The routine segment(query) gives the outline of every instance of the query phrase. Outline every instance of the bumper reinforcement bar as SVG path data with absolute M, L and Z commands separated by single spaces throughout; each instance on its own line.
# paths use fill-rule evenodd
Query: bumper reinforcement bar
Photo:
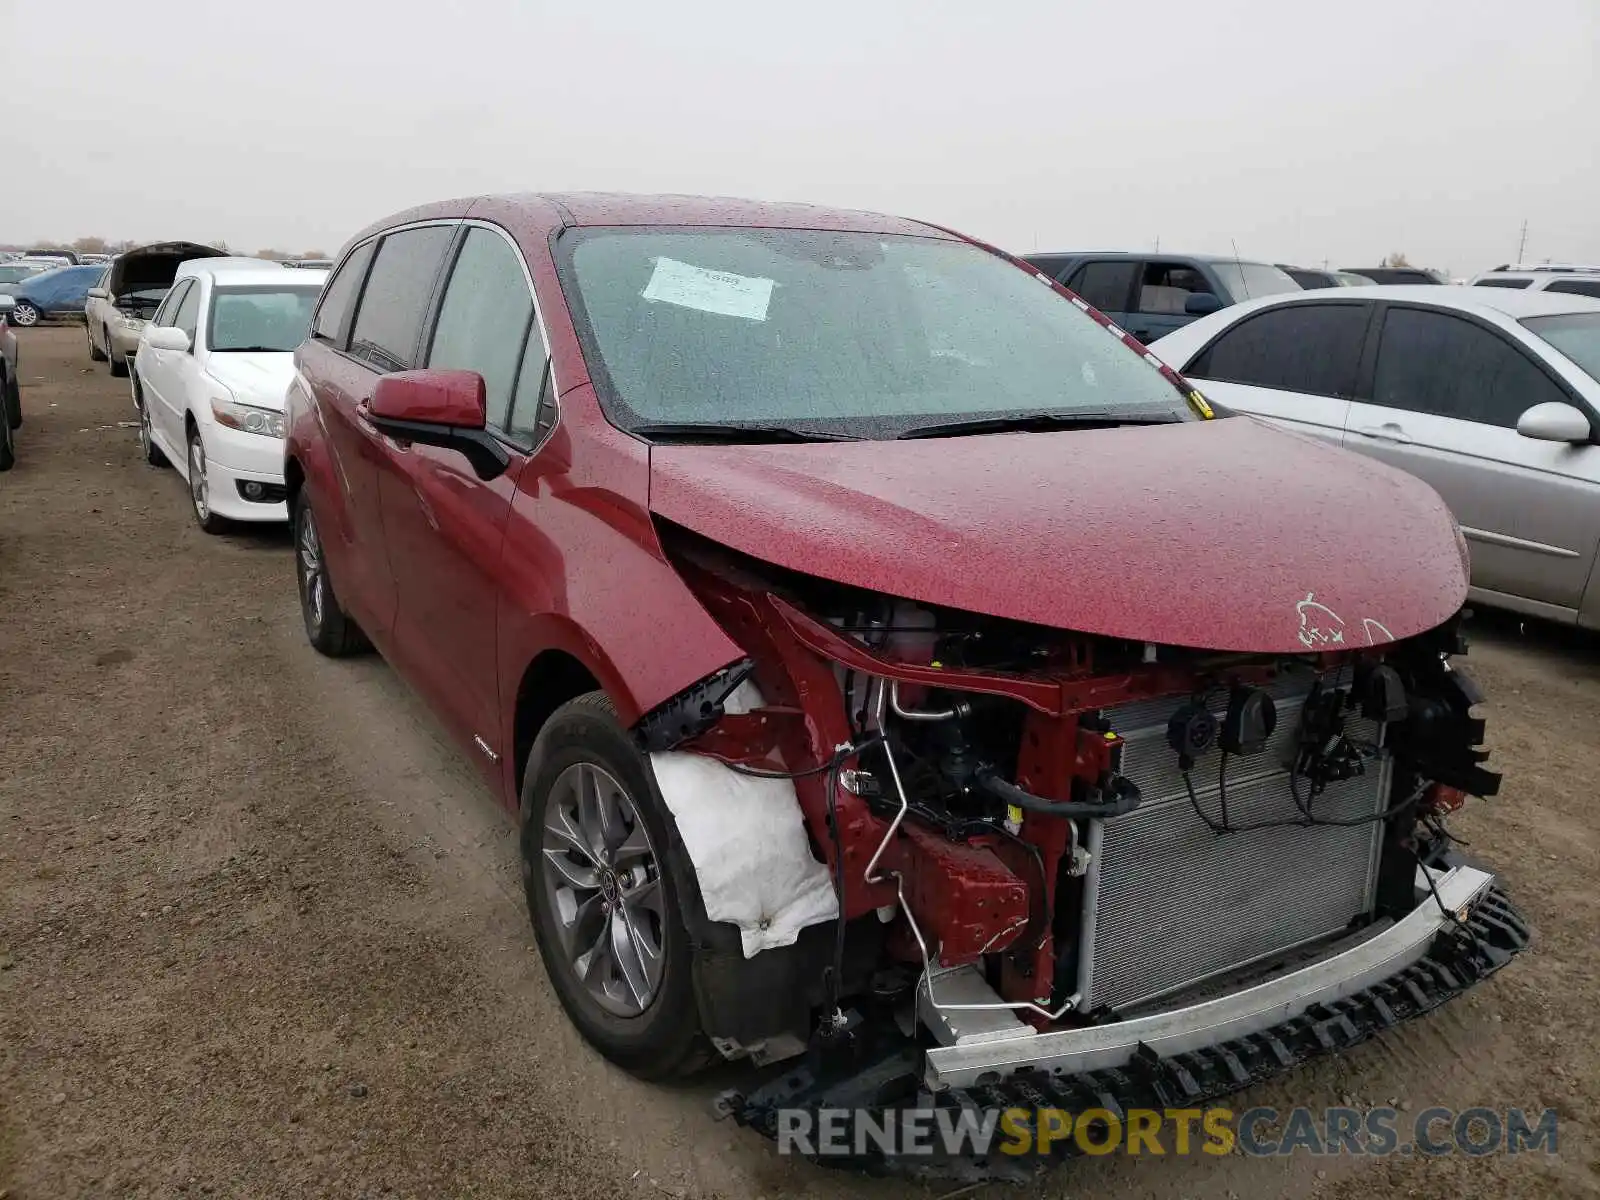
M 1234 1092 L 1323 1054 L 1345 1050 L 1387 1028 L 1432 1010 L 1490 976 L 1529 944 L 1530 930 L 1521 915 L 1487 873 L 1460 865 L 1434 878 L 1449 918 L 1431 896 L 1396 924 L 1341 954 L 1219 999 L 1150 1017 L 1029 1037 L 922 1051 L 903 1040 L 880 1042 L 849 1071 L 792 1070 L 748 1095 L 727 1092 L 718 1100 L 721 1111 L 770 1138 L 778 1135 L 780 1110 L 850 1110 L 845 1145 L 859 1146 L 850 1125 L 861 1117 L 880 1122 L 892 1109 L 929 1108 L 962 1111 L 1057 1108 L 1079 1113 L 1097 1107 L 1120 1117 L 1129 1109 L 1189 1107 Z M 1023 1178 L 1038 1169 L 1039 1158 L 948 1156 L 940 1149 L 910 1158 L 887 1155 L 868 1138 L 864 1152 L 821 1157 L 825 1166 L 971 1181 Z M 1054 1158 L 1077 1153 L 1073 1138 L 1053 1143 Z

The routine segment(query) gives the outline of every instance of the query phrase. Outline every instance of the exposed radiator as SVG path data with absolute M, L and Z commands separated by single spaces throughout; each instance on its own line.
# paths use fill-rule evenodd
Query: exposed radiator
M 1292 826 L 1217 835 L 1195 814 L 1167 736 L 1167 721 L 1184 697 L 1132 703 L 1106 712 L 1112 728 L 1124 738 L 1120 771 L 1141 788 L 1144 803 L 1124 817 L 1090 823 L 1078 986 L 1081 1010 L 1125 1007 L 1161 997 L 1335 933 L 1373 908 L 1382 826 L 1378 821 L 1352 826 Z M 1277 728 L 1266 749 L 1254 756 L 1228 758 L 1226 786 L 1230 824 L 1298 818 L 1287 767 L 1295 751 L 1300 712 L 1313 678 L 1307 674 L 1266 688 L 1277 704 Z M 1349 819 L 1378 812 L 1389 800 L 1391 769 L 1388 752 L 1380 750 L 1361 776 L 1328 785 L 1311 809 L 1317 817 Z M 1197 801 L 1212 820 L 1220 823 L 1219 751 L 1213 748 L 1191 771 Z M 1382 728 L 1371 722 L 1351 717 L 1345 731 L 1351 739 L 1381 744 Z M 1227 698 L 1219 692 L 1214 712 L 1221 721 Z M 1309 797 L 1308 784 L 1300 780 L 1301 797 Z

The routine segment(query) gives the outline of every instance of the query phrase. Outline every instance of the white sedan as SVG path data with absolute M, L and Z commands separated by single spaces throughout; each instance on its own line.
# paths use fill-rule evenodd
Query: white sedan
M 253 266 L 227 259 L 203 259 L 184 264 L 170 292 L 141 335 L 131 378 L 133 399 L 139 414 L 140 443 L 148 463 L 159 466 L 170 462 L 187 481 L 194 514 L 203 531 L 217 534 L 231 521 L 287 521 L 282 452 L 285 395 L 294 372 L 292 352 L 304 338 L 326 271 L 287 271 L 276 265 Z
M 1472 600 L 1590 628 L 1600 628 L 1600 357 L 1600 302 L 1580 295 L 1486 287 L 1382 286 L 1330 289 L 1244 303 L 1203 318 L 1151 344 L 1150 351 L 1194 381 L 1212 401 L 1386 462 L 1428 482 L 1451 508 L 1470 547 Z

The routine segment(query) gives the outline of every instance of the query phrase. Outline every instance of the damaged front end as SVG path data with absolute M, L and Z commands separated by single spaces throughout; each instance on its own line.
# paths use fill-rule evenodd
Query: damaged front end
M 1300 653 L 1221 652 L 1092 636 L 908 602 L 760 563 L 663 521 L 661 541 L 682 577 L 748 657 L 643 717 L 636 728 L 698 876 L 710 926 L 739 929 L 738 943 L 692 929 L 703 1028 L 724 1057 L 791 1062 L 781 1078 L 722 1100 L 728 1115 L 774 1136 L 782 1109 L 1109 1109 L 1194 1105 L 1432 1008 L 1497 969 L 1528 942 L 1528 930 L 1488 873 L 1456 861 L 1442 819 L 1469 795 L 1493 796 L 1500 779 L 1485 768 L 1476 687 L 1451 661 L 1464 651 L 1457 619 L 1407 640 L 1358 646 L 1311 596 L 1298 604 Z M 1001 1165 L 898 1161 L 870 1139 L 849 1162 L 869 1169 L 952 1170 L 984 1178 Z

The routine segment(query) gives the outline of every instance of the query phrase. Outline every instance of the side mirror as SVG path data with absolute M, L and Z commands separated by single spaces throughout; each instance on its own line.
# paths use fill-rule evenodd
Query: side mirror
M 1184 309 L 1185 314 L 1195 316 L 1204 316 L 1221 310 L 1224 306 L 1220 298 L 1213 293 L 1205 292 L 1195 292 L 1188 295 L 1185 300 Z
M 417 370 L 386 375 L 378 381 L 365 416 L 376 429 L 397 441 L 419 443 L 458 451 L 465 456 L 479 478 L 486 481 L 500 476 L 510 463 L 509 454 L 485 427 L 486 417 L 485 381 L 477 372 L 463 370 Z
M 153 326 L 148 329 L 145 340 L 152 349 L 179 352 L 188 352 L 191 348 L 190 338 L 184 331 L 174 326 Z
M 1588 416 L 1570 404 L 1552 401 L 1536 405 L 1524 412 L 1518 420 L 1517 431 L 1522 436 L 1541 441 L 1573 443 L 1590 441 L 1593 432 Z
M 109 293 L 106 289 L 98 287 L 91 287 L 87 294 L 89 298 L 96 299 L 105 299 L 109 298 Z

